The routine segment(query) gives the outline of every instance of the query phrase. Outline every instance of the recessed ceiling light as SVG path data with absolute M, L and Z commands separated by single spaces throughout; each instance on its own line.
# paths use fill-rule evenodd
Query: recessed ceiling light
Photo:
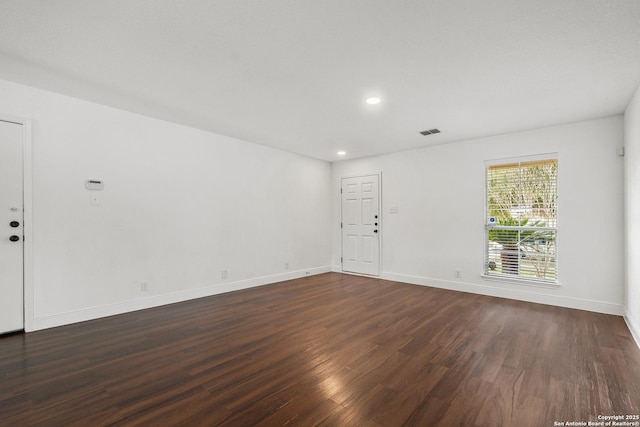
M 346 152 L 344 151 L 339 151 L 338 150 L 337 155 L 342 156 L 346 155 Z
M 370 105 L 375 105 L 380 103 L 381 101 L 382 100 L 378 97 L 371 97 L 366 99 L 366 103 Z

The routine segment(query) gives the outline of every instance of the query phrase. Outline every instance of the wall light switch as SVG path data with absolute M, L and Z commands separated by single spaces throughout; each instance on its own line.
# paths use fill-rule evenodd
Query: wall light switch
M 389 213 L 392 214 L 398 214 L 399 210 L 399 207 L 397 206 L 393 206 L 395 207 L 390 207 L 389 209 Z

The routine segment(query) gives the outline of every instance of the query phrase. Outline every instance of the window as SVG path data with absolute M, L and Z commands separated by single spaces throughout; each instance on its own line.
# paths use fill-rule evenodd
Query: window
M 549 283 L 557 283 L 557 159 L 555 155 L 548 155 L 486 162 L 486 207 L 487 219 L 486 236 L 485 275 L 506 278 L 514 278 Z

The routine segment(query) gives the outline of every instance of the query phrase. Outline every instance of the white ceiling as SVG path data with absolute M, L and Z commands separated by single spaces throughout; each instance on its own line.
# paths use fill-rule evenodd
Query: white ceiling
M 545 126 L 619 114 L 623 112 L 640 81 L 640 0 L 623 0 L 181 0 L 0 0 L 0 78 L 11 80 L 328 161 L 338 160 L 337 150 L 344 150 L 354 158 Z M 384 101 L 376 107 L 364 104 L 365 97 L 378 94 Z M 440 128 L 441 134 L 422 137 L 420 130 Z

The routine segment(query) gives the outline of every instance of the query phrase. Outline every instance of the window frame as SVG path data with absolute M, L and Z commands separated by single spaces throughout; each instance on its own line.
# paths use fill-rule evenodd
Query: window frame
M 503 282 L 508 282 L 543 287 L 556 288 L 560 286 L 559 263 L 559 212 L 558 208 L 559 190 L 558 153 L 549 153 L 485 160 L 484 165 L 484 228 L 483 249 L 484 259 L 481 277 L 487 280 Z M 556 161 L 555 192 L 556 201 L 555 208 L 556 212 L 555 217 L 555 227 L 537 227 L 534 229 L 547 230 L 552 230 L 555 234 L 554 238 L 555 246 L 554 250 L 555 262 L 555 277 L 551 279 L 532 277 L 518 274 L 498 273 L 491 272 L 489 267 L 490 259 L 490 241 L 489 237 L 491 229 L 496 229 L 489 222 L 489 171 L 491 167 L 500 166 L 507 166 L 513 164 L 517 164 L 519 168 L 524 163 L 546 162 L 549 161 Z M 533 227 L 521 226 L 514 226 L 507 229 L 521 230 L 530 229 Z M 505 230 L 505 225 L 499 228 Z

